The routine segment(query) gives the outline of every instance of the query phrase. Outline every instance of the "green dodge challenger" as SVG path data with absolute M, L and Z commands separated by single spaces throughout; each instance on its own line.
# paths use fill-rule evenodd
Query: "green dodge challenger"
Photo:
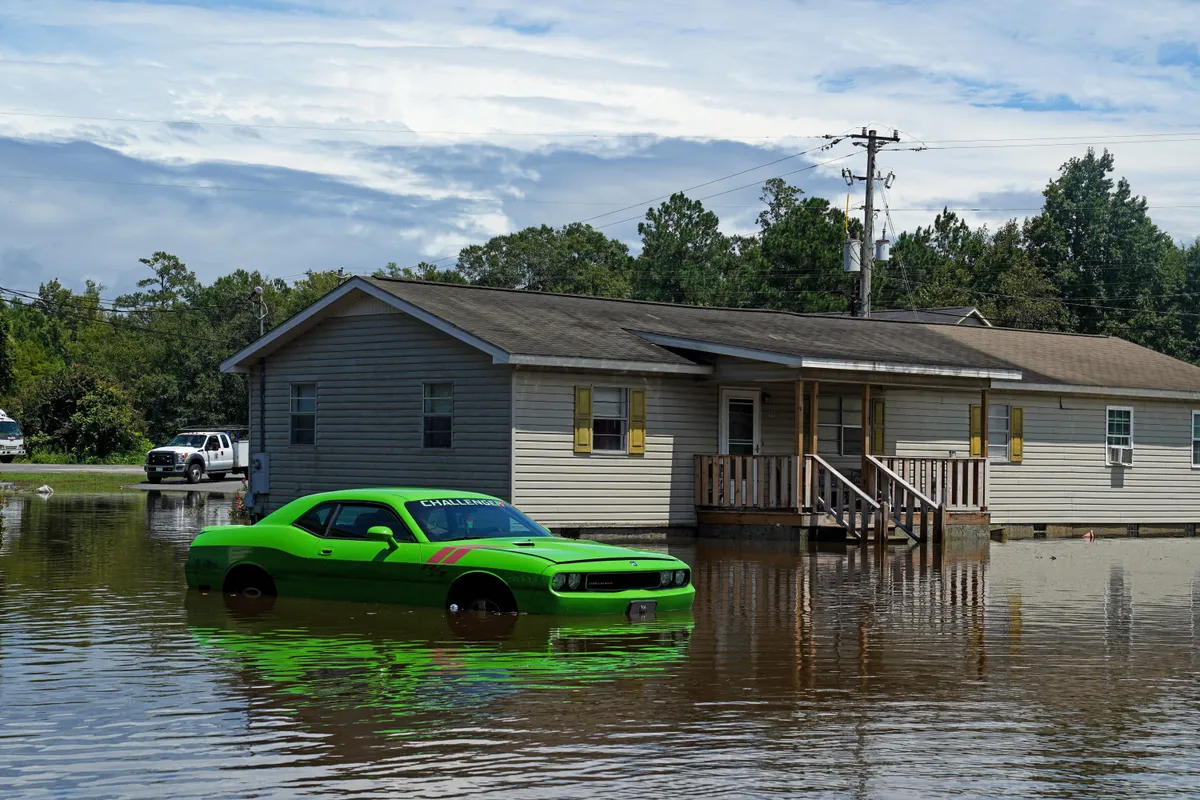
M 192 543 L 185 569 L 189 588 L 255 597 L 274 594 L 396 603 L 477 611 L 552 614 L 628 614 L 636 616 L 691 608 L 694 597 L 690 568 L 680 560 L 666 554 L 556 537 L 503 500 L 479 494 L 423 489 L 360 489 L 314 495 L 289 503 L 252 526 L 206 527 Z

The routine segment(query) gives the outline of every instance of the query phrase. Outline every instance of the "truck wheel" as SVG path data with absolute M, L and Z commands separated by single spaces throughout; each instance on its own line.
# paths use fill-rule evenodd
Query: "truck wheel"
M 185 473 L 185 477 L 188 484 L 197 484 L 203 478 L 204 472 L 202 465 L 198 461 L 188 464 Z
M 162 480 L 162 475 L 156 474 L 148 474 L 147 479 L 148 483 L 153 484 L 160 484 Z
M 0 463 L 6 463 L 4 464 L 12 463 L 15 457 L 10 455 L 0 457 Z
M 223 472 L 214 472 L 209 474 L 210 480 L 215 482 L 224 481 L 226 478 L 227 474 Z

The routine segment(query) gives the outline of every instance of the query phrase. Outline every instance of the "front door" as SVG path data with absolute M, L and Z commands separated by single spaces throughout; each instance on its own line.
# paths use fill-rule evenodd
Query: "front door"
M 721 393 L 720 454 L 725 455 L 750 456 L 759 454 L 761 447 L 760 391 L 755 390 L 745 390 L 723 389 Z

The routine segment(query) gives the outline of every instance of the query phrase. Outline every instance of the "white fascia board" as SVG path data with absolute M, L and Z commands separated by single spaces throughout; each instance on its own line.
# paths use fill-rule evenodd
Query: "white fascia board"
M 287 321 L 220 363 L 220 371 L 224 373 L 248 373 L 248 364 L 244 363 L 322 313 L 335 303 L 355 290 L 373 297 L 493 357 L 493 362 L 500 363 L 496 359 L 509 356 L 507 352 L 466 332 L 446 321 L 358 277 L 354 277 Z
M 634 331 L 634 334 L 651 343 L 666 347 L 675 347 L 709 353 L 802 368 L 905 374 L 1018 381 L 1023 377 L 1019 370 L 992 369 L 836 359 L 819 358 L 789 355 L 672 336 Z
M 991 389 L 1001 391 L 1006 390 L 1043 393 L 1137 398 L 1167 400 L 1200 401 L 1200 392 L 1195 392 L 1176 390 L 1167 390 L 1075 385 L 1048 384 L 1012 383 L 1001 381 L 994 381 Z
M 493 363 L 515 366 L 528 366 L 563 369 L 580 369 L 623 372 L 642 372 L 689 375 L 710 375 L 713 371 L 713 366 L 697 364 L 682 364 L 604 359 L 519 355 L 507 355 L 493 358 Z

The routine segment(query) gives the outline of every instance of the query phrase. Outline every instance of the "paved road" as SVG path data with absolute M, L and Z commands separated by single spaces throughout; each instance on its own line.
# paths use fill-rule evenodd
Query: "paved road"
M 127 474 L 144 474 L 144 469 L 137 465 L 63 465 L 15 463 L 0 465 L 0 475 L 7 473 L 19 474 L 70 473 Z

